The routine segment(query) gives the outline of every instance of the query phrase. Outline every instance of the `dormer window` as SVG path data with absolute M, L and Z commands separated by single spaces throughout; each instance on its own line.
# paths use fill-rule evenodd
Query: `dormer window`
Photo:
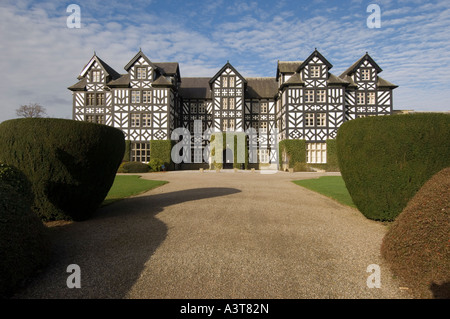
M 362 69 L 361 72 L 361 80 L 366 81 L 370 80 L 370 69 Z
M 320 77 L 320 66 L 311 66 L 310 69 L 311 76 L 312 78 L 316 78 Z
M 101 71 L 99 70 L 93 70 L 92 73 L 92 82 L 100 82 L 101 80 Z
M 141 80 L 147 79 L 147 68 L 142 67 L 138 67 L 136 70 L 137 75 L 137 79 L 143 79 Z
M 235 77 L 229 77 L 229 87 L 231 87 L 231 88 L 235 86 Z
M 222 78 L 222 87 L 228 87 L 228 77 L 224 76 Z

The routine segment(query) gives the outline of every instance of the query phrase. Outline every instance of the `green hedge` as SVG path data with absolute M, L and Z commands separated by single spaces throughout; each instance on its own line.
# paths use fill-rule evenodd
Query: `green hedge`
M 171 159 L 171 151 L 175 141 L 169 140 L 151 140 L 150 143 L 150 159 L 152 160 L 156 160 L 160 162 L 164 163 L 166 170 L 173 169 L 173 163 Z
M 0 124 L 0 161 L 16 167 L 22 171 L 31 182 L 34 195 L 33 210 L 44 220 L 83 220 L 89 218 L 104 200 L 114 180 L 115 174 L 124 155 L 124 135 L 120 130 L 104 125 L 60 119 L 42 118 L 26 118 L 6 121 Z
M 292 168 L 300 170 L 304 167 L 302 163 L 306 163 L 306 144 L 305 140 L 294 139 L 292 140 L 283 140 L 279 142 L 279 157 L 280 167 L 281 169 L 286 155 L 287 161 L 288 168 Z
M 23 195 L 25 199 L 30 205 L 33 203 L 34 197 L 32 190 L 32 186 L 30 182 L 23 172 L 12 166 L 4 164 L 5 163 L 0 163 L 0 180 L 8 184 L 14 188 L 18 192 Z
M 120 173 L 146 173 L 150 171 L 149 165 L 139 162 L 122 162 L 119 167 L 117 172 Z
M 130 161 L 131 149 L 131 142 L 130 140 L 126 140 L 125 143 L 125 149 L 123 159 L 122 161 L 124 162 L 128 162 Z
M 8 298 L 24 284 L 27 279 L 34 275 L 36 271 L 44 267 L 48 264 L 50 257 L 50 243 L 46 227 L 42 223 L 38 216 L 32 212 L 28 199 L 23 193 L 0 178 L 0 298 Z
M 327 147 L 327 157 L 326 170 L 329 171 L 339 171 L 339 165 L 338 161 L 337 152 L 336 140 L 334 139 L 329 139 L 326 141 Z
M 346 122 L 339 128 L 337 138 L 337 150 L 339 166 L 344 180 L 355 204 L 366 217 L 376 220 L 393 220 L 405 207 L 408 202 L 428 179 L 443 168 L 450 166 L 450 115 L 444 114 L 409 114 L 380 117 L 370 117 Z
M 241 164 L 244 164 L 244 169 L 248 169 L 249 165 L 248 156 L 248 142 L 245 133 L 239 132 L 232 133 L 234 139 L 233 162 L 233 168 L 241 169 Z M 216 134 L 211 134 L 210 144 L 211 156 L 214 158 L 216 155 L 216 152 L 221 152 L 217 154 L 223 154 L 223 150 L 226 150 L 226 145 L 227 133 L 219 133 L 222 134 L 222 145 L 218 145 L 218 139 L 216 139 Z M 245 153 L 244 155 L 245 159 L 244 163 L 238 163 L 237 161 L 238 153 L 237 149 L 238 145 L 238 136 L 244 136 L 245 140 L 244 146 L 245 148 Z M 215 158 L 212 164 L 211 169 L 223 169 L 223 163 L 216 162 Z M 219 155 L 217 158 L 223 161 L 222 155 Z

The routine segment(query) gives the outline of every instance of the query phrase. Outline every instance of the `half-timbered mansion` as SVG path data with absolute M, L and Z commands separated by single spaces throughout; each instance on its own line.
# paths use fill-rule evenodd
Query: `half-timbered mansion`
M 279 139 L 304 139 L 307 143 L 307 163 L 326 163 L 326 139 L 335 139 L 338 127 L 345 121 L 368 116 L 390 115 L 393 110 L 393 91 L 397 86 L 379 77 L 382 70 L 367 53 L 358 60 L 339 76 L 331 73 L 332 64 L 316 50 L 303 61 L 278 61 L 275 77 L 244 77 L 228 61 L 213 77 L 181 77 L 179 64 L 175 62 L 152 62 L 142 51 L 138 52 L 124 68 L 127 73 L 119 74 L 95 54 L 83 69 L 78 77 L 79 82 L 69 87 L 73 95 L 73 119 L 99 123 L 120 128 L 131 143 L 130 160 L 148 162 L 151 157 L 148 141 L 170 139 L 174 128 L 185 127 L 194 135 L 194 120 L 201 120 L 202 132 L 209 128 L 219 131 L 245 131 L 252 127 L 258 131 L 257 140 L 260 151 L 258 155 L 262 162 L 278 163 L 276 151 L 272 148 L 274 131 Z M 192 163 L 203 162 L 202 148 L 192 148 Z

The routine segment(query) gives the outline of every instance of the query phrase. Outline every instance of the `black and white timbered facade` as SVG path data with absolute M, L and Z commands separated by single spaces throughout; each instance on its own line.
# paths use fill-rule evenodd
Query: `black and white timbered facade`
M 316 49 L 305 61 L 278 61 L 276 77 L 244 78 L 228 61 L 212 78 L 200 77 L 181 78 L 178 62 L 154 63 L 140 50 L 125 67 L 126 74 L 119 74 L 94 54 L 79 76 L 79 82 L 68 88 L 73 93 L 73 119 L 99 123 L 120 128 L 131 143 L 130 160 L 145 162 L 150 160 L 149 140 L 169 140 L 174 129 L 180 127 L 188 129 L 193 136 L 196 131 L 202 133 L 206 130 L 244 132 L 252 128 L 257 131 L 256 140 L 260 163 L 278 163 L 276 151 L 270 147 L 275 144 L 274 139 L 302 139 L 307 141 L 307 163 L 326 163 L 326 139 L 335 139 L 338 127 L 345 121 L 368 116 L 391 115 L 393 110 L 393 91 L 397 86 L 381 78 L 379 74 L 382 70 L 367 53 L 338 77 L 329 71 L 334 66 Z M 203 163 L 203 150 L 209 141 L 202 140 L 201 145 L 193 143 L 190 162 Z

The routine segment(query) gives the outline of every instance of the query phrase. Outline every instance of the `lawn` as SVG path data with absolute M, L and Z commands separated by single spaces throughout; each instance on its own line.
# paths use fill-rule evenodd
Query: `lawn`
M 140 176 L 134 175 L 117 175 L 113 184 L 109 192 L 102 205 L 106 205 L 124 198 L 142 193 L 165 184 L 168 182 L 164 181 L 160 181 L 141 179 Z
M 294 183 L 298 185 L 319 193 L 336 200 L 342 204 L 352 207 L 356 208 L 341 176 L 323 176 L 317 179 L 313 179 L 293 181 Z

